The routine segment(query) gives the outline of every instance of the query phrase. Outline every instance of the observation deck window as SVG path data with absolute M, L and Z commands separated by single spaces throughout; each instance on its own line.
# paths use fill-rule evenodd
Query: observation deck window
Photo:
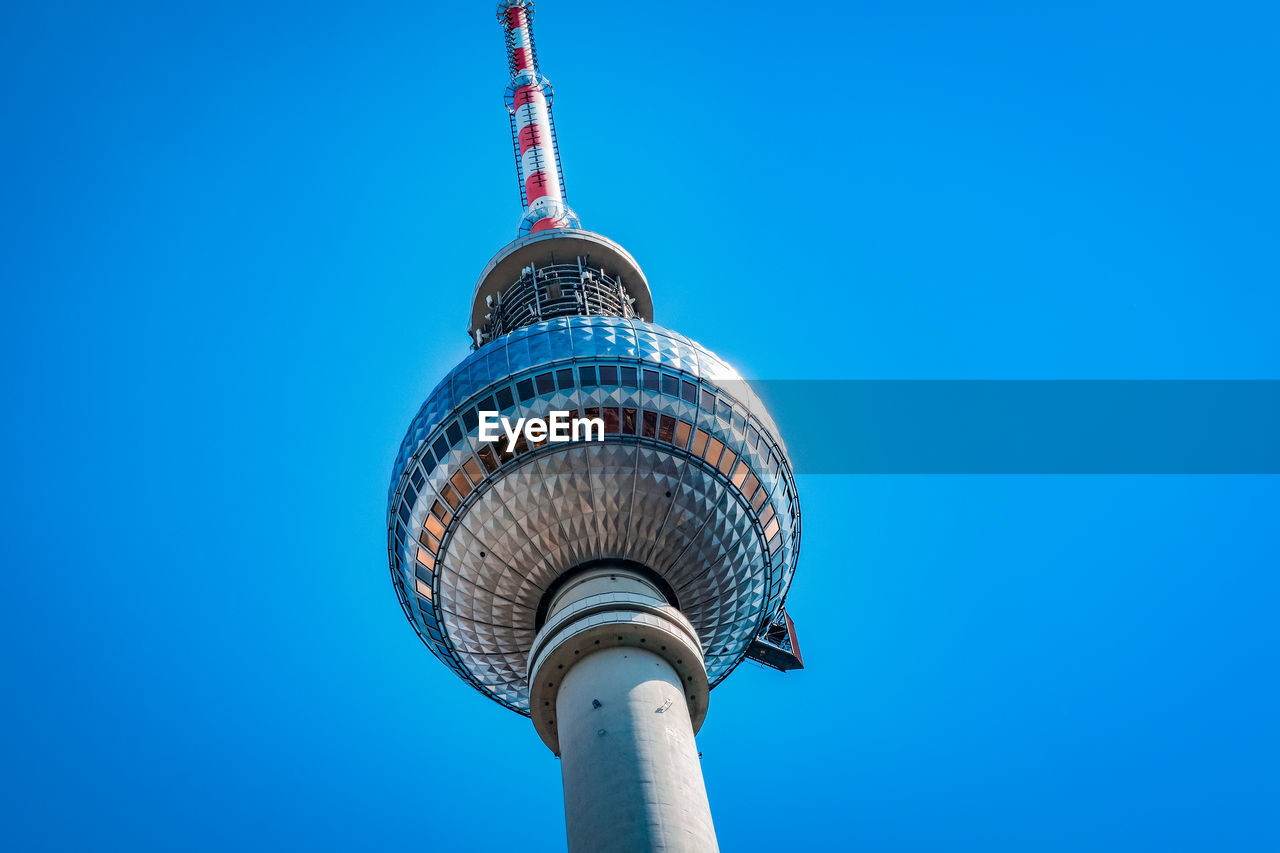
M 674 442 L 677 446 L 683 448 L 687 447 L 692 428 L 692 425 L 682 420 L 676 426 Z
M 718 439 L 713 437 L 708 439 L 707 447 L 707 451 L 704 457 L 709 464 L 715 465 L 718 461 L 724 446 Z
M 657 436 L 659 440 L 667 443 L 671 443 L 674 437 L 675 425 L 675 419 L 667 415 L 662 415 L 660 418 Z
M 693 443 L 690 449 L 693 454 L 697 456 L 702 456 L 704 452 L 710 437 L 709 434 L 701 429 L 695 431 Z

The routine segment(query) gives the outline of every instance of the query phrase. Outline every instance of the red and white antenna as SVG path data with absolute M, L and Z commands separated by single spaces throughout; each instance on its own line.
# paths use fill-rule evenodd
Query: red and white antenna
M 505 31 L 511 80 L 506 92 L 506 103 L 510 116 L 522 202 L 526 208 L 520 227 L 521 234 L 556 228 L 579 227 L 578 219 L 565 201 L 565 191 L 551 112 L 553 92 L 550 82 L 538 72 L 536 51 L 531 28 L 534 11 L 534 0 L 502 0 L 498 6 L 498 17 Z

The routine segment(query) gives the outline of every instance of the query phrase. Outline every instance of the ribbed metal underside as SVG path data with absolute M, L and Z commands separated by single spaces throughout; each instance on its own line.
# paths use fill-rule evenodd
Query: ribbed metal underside
M 545 589 L 563 572 L 588 561 L 607 557 L 634 560 L 656 571 L 675 588 L 684 612 L 703 640 L 709 678 L 726 673 L 755 634 L 774 579 L 770 575 L 764 541 L 750 506 L 734 496 L 721 474 L 703 463 L 649 446 L 611 443 L 574 445 L 534 458 L 494 484 L 463 514 L 438 563 L 440 593 L 437 599 L 456 653 L 482 686 L 524 708 L 528 655 L 535 633 L 534 613 Z

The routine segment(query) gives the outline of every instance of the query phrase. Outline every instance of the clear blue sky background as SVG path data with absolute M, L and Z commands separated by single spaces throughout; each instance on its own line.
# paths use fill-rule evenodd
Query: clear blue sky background
M 0 622 L 0 838 L 15 849 L 556 850 L 564 842 L 558 767 L 524 720 L 468 689 L 425 653 L 399 611 L 385 568 L 384 499 L 394 452 L 419 401 L 466 350 L 464 318 L 474 278 L 520 217 L 505 113 L 502 39 L 490 3 L 43 3 L 9 4 L 0 24 L 3 420 L 3 618 Z M 537 23 L 543 68 L 558 86 L 557 116 L 571 200 L 587 224 L 623 242 L 647 268 L 661 322 L 697 338 L 754 378 L 1277 378 L 1280 23 L 1268 3 L 625 4 L 543 0 Z M 725 850 L 1266 850 L 1280 845 L 1277 648 L 1280 482 L 1274 477 L 812 477 L 801 480 L 805 540 L 791 600 L 809 669 L 788 676 L 744 667 L 715 692 L 699 748 Z

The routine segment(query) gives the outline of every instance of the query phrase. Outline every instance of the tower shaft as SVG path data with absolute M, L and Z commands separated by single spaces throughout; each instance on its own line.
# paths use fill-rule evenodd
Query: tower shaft
M 718 849 L 694 736 L 705 712 L 705 676 L 697 639 L 690 625 L 651 583 L 623 566 L 609 565 L 583 572 L 553 598 L 546 625 L 535 642 L 531 663 L 535 687 L 534 718 L 544 739 L 552 739 L 561 759 L 569 853 L 709 853 Z
M 640 853 L 644 851 L 682 851 L 705 853 L 718 849 L 690 718 L 677 673 L 661 656 L 638 648 L 614 648 L 588 656 L 570 670 L 556 700 L 569 853 Z

